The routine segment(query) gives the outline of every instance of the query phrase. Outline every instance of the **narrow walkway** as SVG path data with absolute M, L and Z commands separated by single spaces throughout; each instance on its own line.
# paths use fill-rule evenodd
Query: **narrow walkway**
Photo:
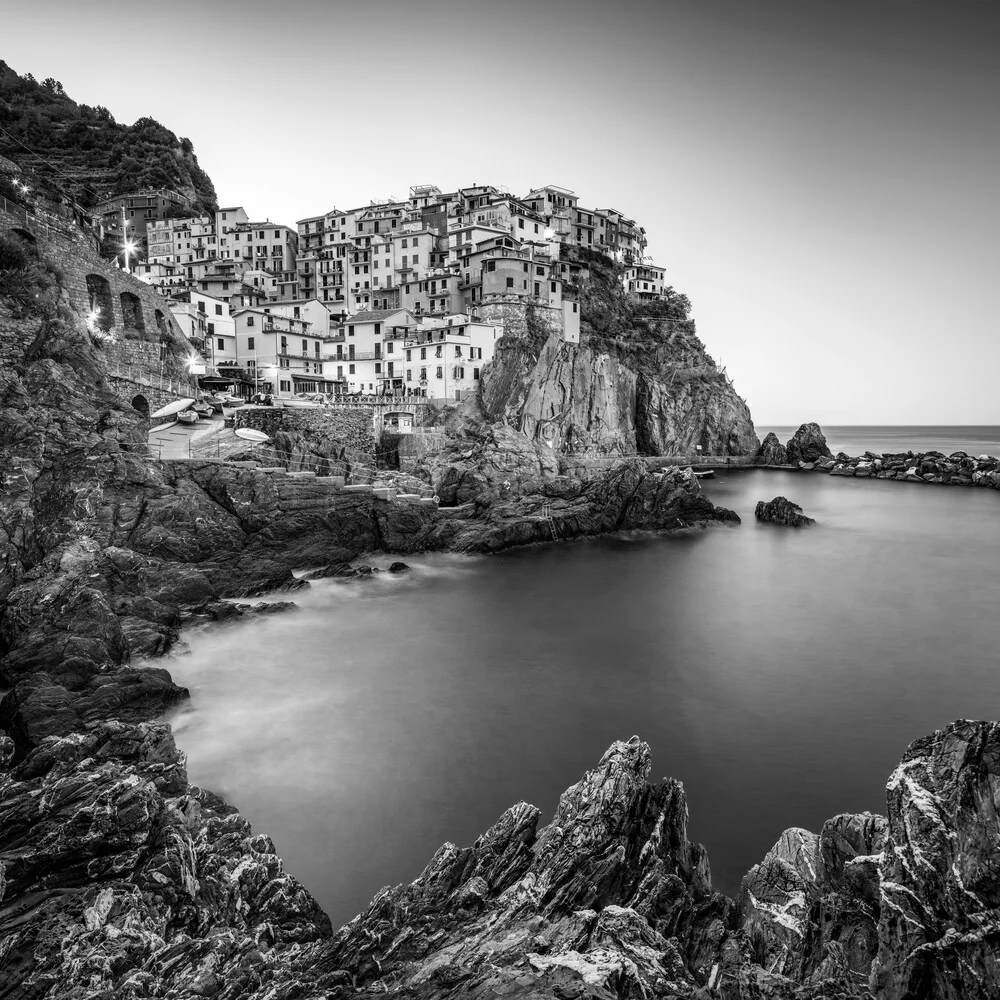
M 214 413 L 210 419 L 200 419 L 196 424 L 188 425 L 177 422 L 172 422 L 155 427 L 150 430 L 148 439 L 150 456 L 154 458 L 171 459 L 182 459 L 190 457 L 190 449 L 193 442 L 202 442 L 207 438 L 221 433 L 224 426 L 223 416 Z

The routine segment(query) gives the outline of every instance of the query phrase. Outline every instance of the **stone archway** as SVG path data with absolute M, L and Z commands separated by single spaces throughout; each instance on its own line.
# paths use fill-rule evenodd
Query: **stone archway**
M 164 338 L 168 333 L 168 326 L 163 312 L 159 309 L 155 309 L 154 314 L 155 321 L 158 333 Z
M 145 325 L 142 312 L 142 306 L 139 297 L 129 292 L 121 292 L 120 297 L 121 308 L 124 328 L 129 331 L 145 333 Z
M 19 239 L 25 245 L 33 249 L 37 247 L 37 241 L 35 235 L 28 230 L 22 228 L 14 227 L 8 231 L 13 235 Z
M 147 398 L 141 394 L 137 394 L 131 401 L 132 408 L 142 415 L 144 419 L 149 420 L 150 414 L 150 407 Z
M 112 331 L 114 324 L 114 312 L 113 301 L 109 282 L 102 276 L 95 274 L 87 274 L 86 280 L 89 302 L 89 314 L 87 318 L 88 327 L 92 330 L 98 330 L 106 333 Z

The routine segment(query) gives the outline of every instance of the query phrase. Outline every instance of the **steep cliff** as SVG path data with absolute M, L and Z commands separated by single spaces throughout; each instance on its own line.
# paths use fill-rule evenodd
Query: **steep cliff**
M 566 343 L 529 308 L 525 335 L 499 341 L 494 360 L 484 373 L 482 390 L 483 410 L 489 420 L 500 420 L 522 432 L 533 442 L 558 454 L 603 455 L 687 455 L 699 446 L 704 454 L 727 455 L 753 454 L 759 444 L 747 405 L 698 340 L 686 296 L 671 293 L 663 302 L 635 303 L 623 294 L 618 267 L 602 255 L 572 249 L 572 260 L 586 264 L 571 291 L 579 296 L 581 315 L 581 344 Z

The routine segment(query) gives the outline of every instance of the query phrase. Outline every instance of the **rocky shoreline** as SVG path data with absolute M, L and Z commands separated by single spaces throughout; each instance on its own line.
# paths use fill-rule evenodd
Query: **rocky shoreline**
M 470 848 L 442 847 L 416 882 L 380 892 L 367 911 L 336 933 L 307 890 L 284 872 L 274 845 L 215 795 L 191 785 L 167 723 L 157 720 L 188 696 L 161 667 L 133 667 L 132 658 L 163 655 L 186 623 L 255 612 L 224 600 L 299 586 L 292 570 L 321 566 L 336 574 L 365 552 L 499 551 L 510 546 L 631 529 L 671 530 L 739 520 L 708 501 L 686 469 L 651 473 L 635 458 L 585 480 L 552 475 L 551 454 L 502 421 L 460 430 L 434 477 L 450 505 L 439 508 L 211 461 L 151 463 L 144 457 L 146 423 L 110 386 L 100 342 L 91 337 L 57 270 L 39 258 L 28 276 L 42 291 L 13 304 L 0 300 L 0 556 L 0 679 L 8 688 L 0 715 L 0 997 L 27 1000 L 317 999 L 389 993 L 410 997 L 797 997 L 987 997 L 996 994 L 1000 895 L 995 865 L 1000 777 L 1000 726 L 962 722 L 913 744 L 888 784 L 887 817 L 837 816 L 818 834 L 787 830 L 732 900 L 713 890 L 706 851 L 686 838 L 687 806 L 680 781 L 649 782 L 649 748 L 638 739 L 613 745 L 594 770 L 565 792 L 549 825 L 525 802 L 514 806 Z M 685 384 L 723 441 L 749 418 L 711 371 Z M 642 439 L 675 436 L 672 400 L 645 409 Z M 512 373 L 509 393 L 493 392 L 496 408 L 526 416 Z M 540 342 L 506 367 L 534 366 L 548 349 Z M 799 440 L 796 461 L 813 462 L 807 442 Z M 691 331 L 683 350 L 703 358 Z
M 1000 489 L 1000 458 L 984 454 L 972 457 L 962 450 L 946 455 L 938 451 L 886 453 L 877 454 L 869 451 L 860 456 L 850 456 L 842 452 L 834 456 L 827 445 L 825 437 L 816 423 L 802 425 L 786 445 L 782 445 L 773 432 L 767 435 L 756 453 L 753 467 L 822 472 L 837 476 Z

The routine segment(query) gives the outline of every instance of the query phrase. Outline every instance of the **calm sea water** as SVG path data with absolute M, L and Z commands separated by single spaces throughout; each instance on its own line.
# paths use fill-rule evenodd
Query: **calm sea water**
M 191 653 L 170 663 L 176 681 L 192 688 L 192 709 L 174 721 L 178 742 L 188 753 L 191 779 L 224 795 L 276 841 L 290 871 L 304 881 L 338 924 L 352 917 L 382 885 L 414 878 L 443 840 L 469 844 L 509 805 L 526 798 L 551 816 L 559 793 L 596 762 L 612 740 L 638 734 L 652 745 L 655 774 L 680 777 L 688 790 L 692 836 L 708 846 L 716 885 L 730 894 L 786 826 L 818 827 L 836 812 L 884 808 L 884 782 L 911 740 L 959 717 L 1000 718 L 1000 677 L 997 673 L 996 567 L 1000 561 L 1000 492 L 754 471 L 735 471 L 704 484 L 712 500 L 738 510 L 745 523 L 672 537 L 641 536 L 536 548 L 490 557 L 435 556 L 412 559 L 413 573 L 352 584 L 319 583 L 297 597 L 297 613 L 189 635 Z M 819 520 L 817 528 L 795 532 L 753 522 L 755 501 L 787 494 Z
M 823 425 L 822 430 L 834 455 L 841 451 L 852 456 L 862 455 L 866 450 L 879 454 L 912 451 L 937 451 L 947 454 L 962 450 L 971 455 L 987 454 L 995 456 L 1000 455 L 1000 426 L 951 426 L 947 425 L 905 426 Z M 761 441 L 772 430 L 784 445 L 798 428 L 794 426 L 775 426 L 763 425 L 755 428 Z

